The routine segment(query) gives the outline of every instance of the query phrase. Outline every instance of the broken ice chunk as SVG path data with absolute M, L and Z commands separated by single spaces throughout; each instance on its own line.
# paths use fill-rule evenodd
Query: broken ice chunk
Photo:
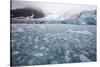
M 43 38 L 43 40 L 46 40 L 44 41 L 49 42 L 48 38 Z
M 16 55 L 20 53 L 19 51 L 13 51 L 13 54 Z
M 72 59 L 68 56 L 65 57 L 66 62 L 70 62 L 71 60 Z
M 80 60 L 83 62 L 90 62 L 91 60 L 87 58 L 84 54 L 81 54 L 80 56 Z
M 57 64 L 58 62 L 54 60 L 55 61 L 50 62 L 53 64 Z
M 39 41 L 39 37 L 36 37 L 34 41 L 37 42 Z
M 30 65 L 34 63 L 34 60 L 33 59 L 29 61 L 28 64 L 30 64 Z
M 88 55 L 90 54 L 86 51 L 83 50 L 80 52 L 86 55 Z
M 40 47 L 37 45 L 34 46 L 35 50 L 36 49 Z
M 33 56 L 39 57 L 45 55 L 43 53 L 37 52 L 38 53 L 34 53 Z
M 47 49 L 44 47 L 39 48 L 42 50 Z
M 17 31 L 20 32 L 24 32 L 23 28 L 18 28 Z
M 66 53 L 65 58 L 66 62 L 70 62 L 71 60 L 71 58 L 69 56 L 69 51 L 66 51 Z
M 46 29 L 46 27 L 42 25 L 39 27 L 42 29 Z
M 17 59 L 18 60 L 22 59 L 21 58 L 20 55 Z
M 43 38 L 43 40 L 47 40 L 49 38 Z

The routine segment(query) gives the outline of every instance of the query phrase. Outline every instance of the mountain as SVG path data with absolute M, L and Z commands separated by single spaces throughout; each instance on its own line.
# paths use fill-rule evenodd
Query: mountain
M 28 7 L 24 8 L 19 8 L 11 10 L 11 16 L 12 18 L 21 17 L 31 17 L 36 19 L 45 17 L 45 15 L 41 9 L 32 8 Z

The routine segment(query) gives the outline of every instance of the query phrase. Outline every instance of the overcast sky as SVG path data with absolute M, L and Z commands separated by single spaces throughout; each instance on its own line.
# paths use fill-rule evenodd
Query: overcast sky
M 96 6 L 92 5 L 79 5 L 67 4 L 53 3 L 43 2 L 39 2 L 35 1 L 37 2 L 33 1 L 17 1 L 13 0 L 12 3 L 12 9 L 20 8 L 27 7 L 31 7 L 39 9 L 39 8 L 43 10 L 45 13 L 45 14 L 49 15 L 49 14 L 58 16 L 56 15 L 60 14 L 63 14 L 64 12 L 68 12 L 69 16 L 71 14 L 75 14 L 80 12 L 84 10 L 95 10 L 96 8 Z

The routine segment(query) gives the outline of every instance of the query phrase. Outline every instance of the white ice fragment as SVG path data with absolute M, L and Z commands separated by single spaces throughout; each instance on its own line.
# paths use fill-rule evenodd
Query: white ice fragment
M 88 31 L 79 31 L 79 33 L 83 33 L 86 34 L 91 35 L 93 34 Z
M 21 58 L 20 55 L 17 59 L 18 60 L 22 59 Z
M 19 62 L 22 63 L 27 59 L 23 59 Z
M 36 49 L 40 46 L 37 45 L 35 45 L 34 48 Z
M 51 37 L 55 37 L 57 35 L 54 34 L 52 35 L 51 36 Z
M 42 25 L 39 27 L 42 29 L 46 29 L 46 27 Z
M 61 34 L 56 34 L 58 36 Z
M 12 40 L 10 41 L 15 42 L 17 40 Z
M 82 34 L 92 35 L 93 34 L 88 31 L 73 31 L 73 33 L 77 33 Z
M 73 54 L 74 57 L 77 57 L 79 55 L 77 54 Z
M 66 51 L 66 55 L 69 55 L 70 52 L 68 51 Z
M 13 54 L 16 55 L 20 53 L 19 51 L 14 51 Z
M 57 64 L 59 62 L 55 61 L 50 62 L 53 64 Z
M 47 39 L 46 37 L 42 39 L 45 40 L 47 42 L 49 42 L 48 38 Z
M 45 55 L 43 53 L 37 52 L 38 53 L 34 53 L 33 56 L 39 57 Z
M 46 51 L 49 51 L 49 48 L 46 48 Z
M 65 37 L 61 37 L 65 40 L 69 40 Z
M 48 38 L 43 38 L 43 40 L 48 40 Z
M 71 60 L 72 59 L 68 56 L 65 57 L 66 62 L 70 62 Z
M 34 63 L 34 60 L 30 60 L 28 63 L 29 65 L 30 63 L 30 65 Z
M 20 32 L 24 32 L 23 28 L 18 28 L 17 31 Z
M 67 51 L 66 52 L 65 58 L 66 62 L 70 62 L 71 60 L 70 56 L 69 58 L 69 53 L 71 52 Z
M 67 29 L 69 30 L 64 32 L 66 33 L 73 32 L 73 30 L 69 29 Z
M 39 37 L 36 37 L 34 41 L 37 42 L 39 41 Z
M 50 36 L 51 36 L 51 34 L 47 34 L 49 33 L 43 35 Z
M 89 53 L 93 54 L 97 52 L 96 51 L 92 49 L 93 50 L 89 50 L 88 49 Z
M 80 39 L 74 39 L 75 41 L 80 42 Z
M 84 54 L 89 55 L 89 53 L 83 50 L 84 51 L 80 51 Z
M 76 33 L 83 34 L 92 35 L 92 33 L 88 31 L 75 31 L 70 29 L 66 32 L 72 33 Z
M 47 49 L 44 47 L 39 48 L 42 50 Z
M 28 37 L 28 39 L 32 39 L 34 37 Z
M 83 62 L 90 62 L 91 60 L 87 58 L 84 54 L 81 54 L 80 56 L 80 60 Z
M 53 40 L 58 39 L 56 37 L 51 40 L 55 41 Z

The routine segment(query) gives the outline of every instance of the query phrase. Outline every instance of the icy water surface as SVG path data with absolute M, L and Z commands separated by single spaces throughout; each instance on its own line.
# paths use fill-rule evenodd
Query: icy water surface
M 15 66 L 30 65 L 34 65 L 51 64 L 68 63 L 85 62 L 96 61 L 96 25 L 67 25 L 61 24 L 63 25 L 55 24 L 43 24 L 45 25 L 39 24 L 12 24 L 11 37 L 11 50 L 12 48 L 11 55 L 11 61 L 12 59 L 11 65 Z

